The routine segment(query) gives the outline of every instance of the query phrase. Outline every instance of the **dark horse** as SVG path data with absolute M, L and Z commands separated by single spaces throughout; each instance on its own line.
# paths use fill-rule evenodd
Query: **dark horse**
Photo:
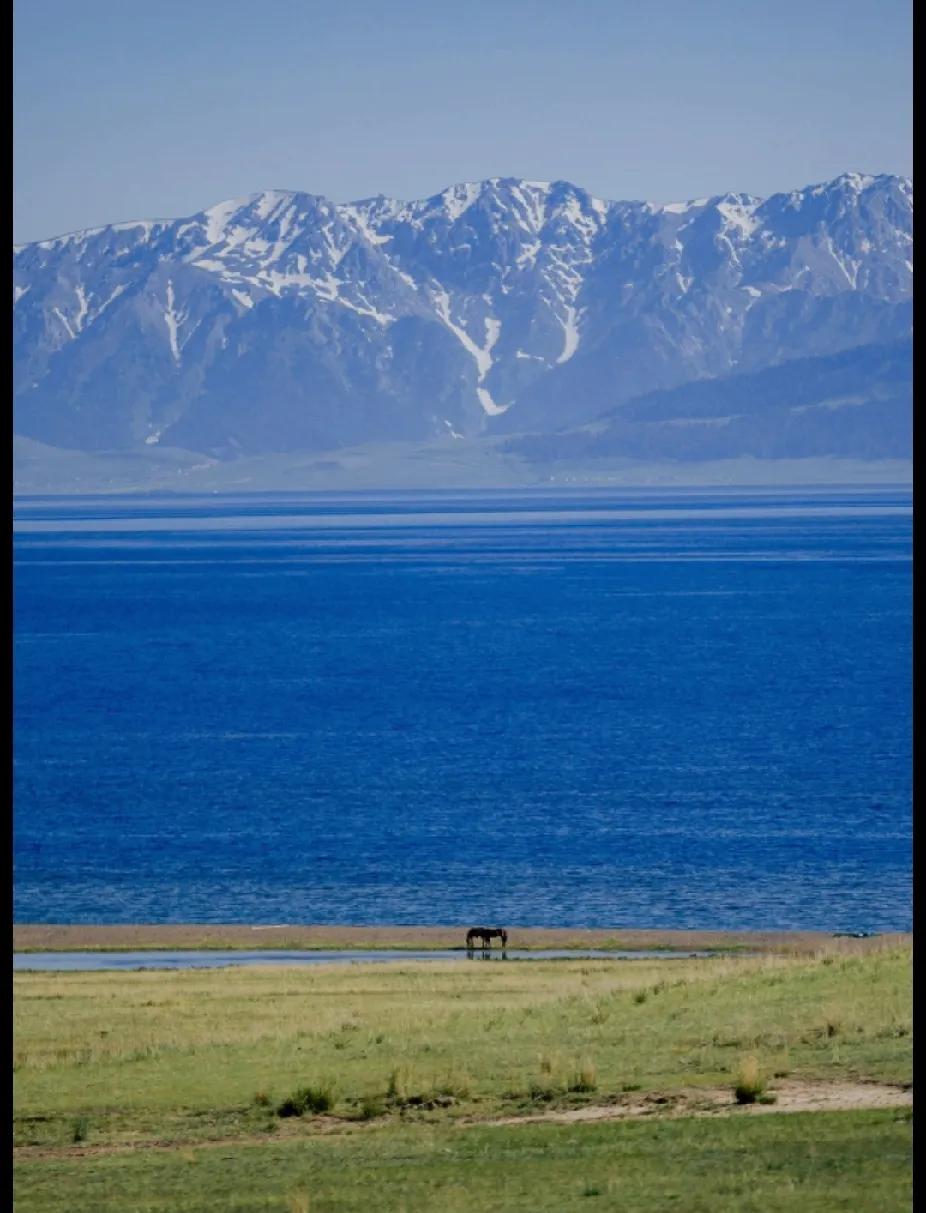
M 473 927 L 469 929 L 466 936 L 466 945 L 468 950 L 473 950 L 476 940 L 481 940 L 483 950 L 489 949 L 493 938 L 499 938 L 503 949 L 507 947 L 508 935 L 506 929 L 498 928 Z

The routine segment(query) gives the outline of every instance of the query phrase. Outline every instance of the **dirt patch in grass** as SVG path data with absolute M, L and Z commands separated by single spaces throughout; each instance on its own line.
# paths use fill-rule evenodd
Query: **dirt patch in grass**
M 912 1086 L 867 1082 L 837 1082 L 819 1083 L 792 1080 L 780 1082 L 769 1088 L 770 1102 L 739 1105 L 729 1088 L 706 1088 L 686 1090 L 665 1095 L 651 1094 L 602 1105 L 550 1111 L 532 1115 L 507 1117 L 481 1123 L 508 1125 L 522 1123 L 569 1123 L 647 1117 L 656 1115 L 697 1116 L 725 1114 L 732 1115 L 818 1111 L 852 1111 L 912 1107 L 913 1101 Z
M 652 1093 L 619 1098 L 610 1103 L 517 1116 L 457 1120 L 454 1127 L 464 1130 L 468 1128 L 536 1124 L 571 1124 L 647 1118 L 723 1116 L 750 1116 L 767 1113 L 855 1111 L 913 1107 L 913 1086 L 879 1083 L 786 1081 L 771 1088 L 775 1103 L 737 1105 L 729 1088 L 698 1088 L 664 1094 Z M 14 1158 L 19 1161 L 63 1160 L 152 1151 L 267 1145 L 269 1141 L 298 1137 L 302 1138 L 337 1133 L 376 1132 L 376 1125 L 333 1117 L 310 1117 L 292 1122 L 271 1137 L 267 1134 L 217 1138 L 203 1141 L 158 1140 L 130 1143 L 52 1147 L 26 1146 L 14 1148 Z

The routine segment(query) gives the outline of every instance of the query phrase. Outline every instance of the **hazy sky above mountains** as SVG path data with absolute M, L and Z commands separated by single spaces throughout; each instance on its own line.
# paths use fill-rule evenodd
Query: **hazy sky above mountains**
M 846 170 L 911 174 L 911 9 L 909 0 L 753 0 L 737 5 L 710 0 L 631 0 L 390 0 L 157 0 L 16 0 L 14 15 L 14 239 L 23 242 L 109 221 L 187 215 L 222 199 L 269 188 L 303 189 L 343 202 L 381 193 L 401 198 L 422 198 L 458 181 L 500 176 L 571 180 L 604 197 L 669 201 L 733 190 L 762 194 L 831 178 Z

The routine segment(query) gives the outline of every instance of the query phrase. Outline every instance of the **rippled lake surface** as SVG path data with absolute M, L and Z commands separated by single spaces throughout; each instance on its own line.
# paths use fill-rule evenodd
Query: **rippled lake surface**
M 18 499 L 15 506 L 15 917 L 22 922 L 278 922 L 898 930 L 911 927 L 911 500 L 907 490 L 481 493 Z

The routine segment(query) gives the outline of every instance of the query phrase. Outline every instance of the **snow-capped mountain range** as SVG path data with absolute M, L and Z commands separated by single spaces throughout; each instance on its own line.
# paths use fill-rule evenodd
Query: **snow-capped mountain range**
M 646 394 L 905 339 L 911 329 L 912 183 L 905 178 L 848 173 L 833 181 L 761 199 L 739 193 L 670 204 L 605 201 L 570 183 L 498 179 L 454 186 L 424 201 L 401 202 L 381 197 L 342 205 L 302 192 L 269 191 L 219 204 L 189 218 L 116 224 L 17 247 L 14 251 L 15 433 L 52 445 L 83 450 L 178 447 L 220 458 L 295 450 L 325 450 L 372 441 L 470 438 L 485 434 L 548 433 L 579 426 Z

